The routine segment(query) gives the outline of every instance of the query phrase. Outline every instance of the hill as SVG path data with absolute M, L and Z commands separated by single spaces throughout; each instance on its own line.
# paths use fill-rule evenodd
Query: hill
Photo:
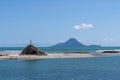
M 59 43 L 52 46 L 50 47 L 83 47 L 87 46 L 81 43 L 75 39 L 73 38 L 71 38 L 64 43 Z
M 81 43 L 74 38 L 70 38 L 70 39 L 63 43 L 59 43 L 49 47 L 57 47 L 61 48 L 64 47 L 68 48 L 77 47 L 100 47 L 100 45 L 90 45 L 88 46 Z

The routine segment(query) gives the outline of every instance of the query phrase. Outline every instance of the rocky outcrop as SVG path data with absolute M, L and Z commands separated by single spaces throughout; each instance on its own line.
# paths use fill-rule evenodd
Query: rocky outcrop
M 20 55 L 48 55 L 46 54 L 45 53 L 40 51 L 34 46 L 30 44 L 31 45 L 29 45 L 22 51 Z
M 120 53 L 119 51 L 109 50 L 105 51 L 101 52 L 103 53 Z

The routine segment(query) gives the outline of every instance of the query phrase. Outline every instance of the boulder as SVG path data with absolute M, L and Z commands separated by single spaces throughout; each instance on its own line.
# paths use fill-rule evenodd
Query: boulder
M 31 44 L 29 45 L 24 49 L 23 50 L 20 55 L 48 55 L 46 53 L 39 51 L 37 47 L 36 47 Z

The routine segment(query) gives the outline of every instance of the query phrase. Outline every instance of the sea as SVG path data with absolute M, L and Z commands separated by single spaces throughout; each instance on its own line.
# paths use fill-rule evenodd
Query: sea
M 0 60 L 0 80 L 120 80 L 120 56 L 106 56 L 108 57 L 103 57 L 85 58 L 76 58 L 58 59 L 49 59 L 31 60 Z M 120 48 L 120 47 L 111 47 L 95 48 L 87 49 L 89 48 L 84 49 L 78 48 L 69 49 L 67 48 L 61 49 L 57 48 L 51 49 L 53 48 L 40 48 L 42 47 L 38 48 L 42 51 L 49 53 L 60 53 L 74 51 L 72 52 L 85 51 L 94 52 L 98 50 L 119 50 Z M 24 48 L 20 47 L 2 47 L 1 46 L 0 51 L 7 51 L 5 50 L 12 51 L 21 50 Z

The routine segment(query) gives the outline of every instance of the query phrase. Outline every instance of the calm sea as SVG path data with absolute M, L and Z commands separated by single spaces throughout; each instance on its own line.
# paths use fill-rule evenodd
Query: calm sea
M 87 47 L 75 48 L 57 48 L 43 47 L 38 47 L 39 50 L 44 52 L 51 53 L 57 53 L 70 52 L 94 52 L 98 50 L 115 50 L 113 49 L 117 50 L 120 50 L 120 47 L 89 47 L 85 48 Z M 23 47 L 0 47 L 0 51 L 10 51 L 8 50 L 13 51 L 19 50 L 20 51 L 21 51 L 25 48 Z
M 63 59 L 50 59 L 32 60 L 0 60 L 0 80 L 120 80 L 120 56 L 110 56 L 112 57 L 108 57 L 90 58 L 81 58 Z M 6 50 L 20 50 L 23 48 L 10 48 L 6 48 Z M 44 48 L 41 50 L 46 51 L 48 51 L 53 52 L 58 50 L 48 50 Z M 63 52 L 64 50 L 59 50 L 61 53 L 61 51 Z M 94 50 L 90 50 L 88 51 L 92 51 Z M 3 49 L 4 48 L 0 49 L 3 50 Z M 65 52 L 66 50 L 65 48 Z

